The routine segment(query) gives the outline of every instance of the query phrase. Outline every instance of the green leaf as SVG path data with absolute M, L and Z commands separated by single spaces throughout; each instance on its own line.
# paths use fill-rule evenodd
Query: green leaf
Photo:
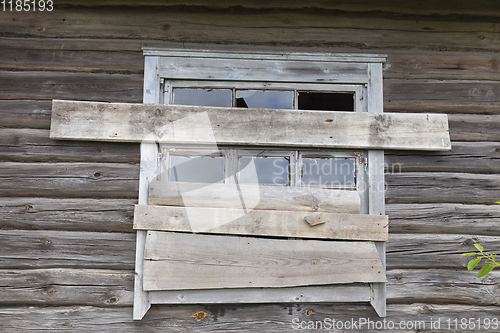
M 477 249 L 482 252 L 484 249 L 481 245 L 476 243 L 476 244 L 473 245 L 477 248 L 475 249 Z
M 478 273 L 477 276 L 479 278 L 484 276 L 491 272 L 495 267 L 495 266 L 490 265 L 486 265 L 482 267 Z
M 462 256 L 473 255 L 478 254 L 475 252 L 467 252 L 469 253 L 465 253 L 461 254 Z
M 467 268 L 469 272 L 472 271 L 481 260 L 483 258 L 479 257 L 478 258 L 470 260 L 467 265 Z

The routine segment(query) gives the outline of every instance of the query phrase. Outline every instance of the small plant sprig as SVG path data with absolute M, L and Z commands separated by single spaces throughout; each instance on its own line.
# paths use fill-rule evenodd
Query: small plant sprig
M 478 278 L 482 277 L 490 273 L 495 267 L 499 267 L 500 263 L 495 261 L 496 255 L 491 255 L 482 251 L 485 249 L 479 244 L 473 244 L 479 252 L 473 252 L 463 253 L 462 256 L 473 255 L 478 255 L 475 259 L 470 260 L 467 265 L 467 268 L 469 272 L 473 270 L 481 261 L 484 258 L 486 264 L 480 269 L 477 275 Z
M 490 273 L 495 267 L 499 267 L 500 263 L 496 261 L 496 255 L 492 255 L 484 252 L 484 247 L 479 244 L 473 244 L 479 252 L 473 252 L 463 253 L 462 256 L 477 255 L 475 259 L 470 260 L 467 265 L 467 268 L 469 272 L 473 270 L 481 261 L 482 259 L 486 259 L 485 260 L 486 265 L 482 267 L 479 271 L 477 275 L 478 278 L 482 277 Z M 500 202 L 495 202 L 496 204 L 500 204 Z

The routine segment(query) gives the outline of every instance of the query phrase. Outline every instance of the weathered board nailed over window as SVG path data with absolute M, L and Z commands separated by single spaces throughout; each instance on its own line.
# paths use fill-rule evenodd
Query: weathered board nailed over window
M 388 219 L 384 210 L 384 149 L 451 150 L 446 114 L 384 114 L 382 103 L 382 66 L 385 56 L 293 53 L 274 54 L 145 49 L 144 104 L 129 104 L 65 101 L 53 101 L 51 134 L 52 139 L 141 142 L 141 168 L 138 204 L 135 208 L 134 227 L 137 231 L 136 270 L 134 301 L 134 319 L 141 319 L 152 304 L 344 302 L 370 302 L 379 316 L 385 316 L 385 243 L 388 239 Z

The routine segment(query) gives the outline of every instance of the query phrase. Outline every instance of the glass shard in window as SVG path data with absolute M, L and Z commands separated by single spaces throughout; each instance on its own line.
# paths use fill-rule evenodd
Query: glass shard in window
M 302 184 L 305 186 L 341 187 L 353 187 L 355 184 L 355 179 L 354 175 L 355 171 L 355 159 L 351 158 L 302 158 Z
M 228 107 L 232 107 L 232 89 L 212 89 L 190 88 L 177 88 L 173 90 L 173 104 L 182 105 L 192 105 L 209 106 Z
M 335 93 L 313 92 L 298 92 L 298 109 L 303 110 L 310 110 L 333 111 L 354 111 L 354 93 Z
M 214 157 L 200 156 L 196 157 L 176 156 L 171 156 L 170 161 L 170 175 L 169 177 L 170 181 L 181 182 L 219 183 L 222 183 L 224 179 L 224 157 Z
M 253 108 L 260 108 L 283 109 L 293 109 L 293 99 L 294 95 L 292 91 L 283 91 L 261 90 L 237 90 L 236 93 L 236 107 Z
M 271 185 L 289 185 L 289 159 L 284 157 L 239 157 L 239 183 L 247 183 Z

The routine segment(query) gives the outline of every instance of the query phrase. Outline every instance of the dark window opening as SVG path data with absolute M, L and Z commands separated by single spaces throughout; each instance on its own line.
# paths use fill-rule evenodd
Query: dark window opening
M 312 92 L 298 92 L 298 109 L 303 110 L 311 110 L 334 111 L 354 111 L 354 93 L 334 93 Z

